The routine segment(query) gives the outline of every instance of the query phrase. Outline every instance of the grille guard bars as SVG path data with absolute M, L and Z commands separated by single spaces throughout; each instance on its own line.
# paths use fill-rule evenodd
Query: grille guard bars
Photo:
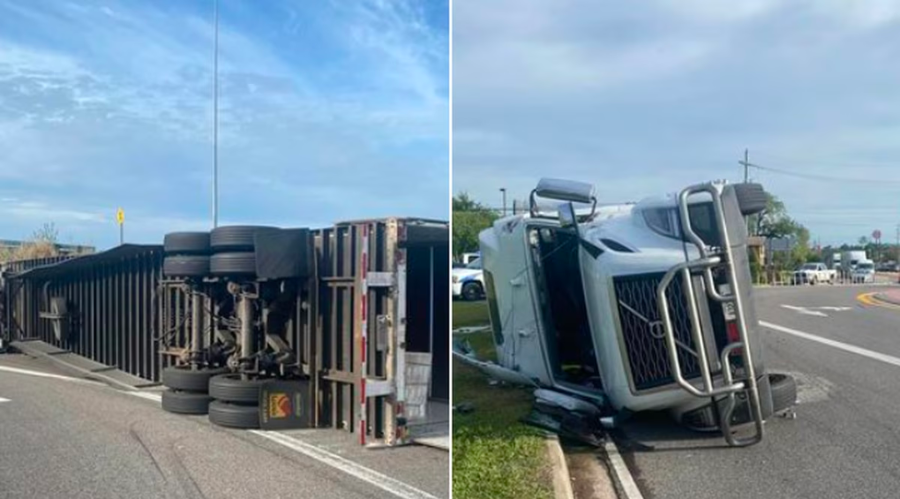
M 657 302 L 673 378 L 682 389 L 697 397 L 712 397 L 726 395 L 726 407 L 719 415 L 719 426 L 727 443 L 732 446 L 746 446 L 760 442 L 763 437 L 763 418 L 758 387 L 742 299 L 721 196 L 724 185 L 707 183 L 688 187 L 679 193 L 678 200 L 682 233 L 699 250 L 700 258 L 675 265 L 664 275 L 657 288 Z M 732 302 L 734 306 L 738 338 L 725 346 L 720 354 L 724 381 L 723 386 L 716 387 L 710 371 L 710 362 L 700 323 L 696 297 L 691 274 L 699 271 L 703 274 L 707 294 L 716 301 L 721 303 Z M 687 381 L 682 374 L 677 352 L 677 346 L 666 295 L 667 288 L 679 273 L 683 280 L 684 292 L 691 323 L 691 331 L 701 372 L 702 389 Z M 713 212 L 720 239 L 721 247 L 709 247 L 692 229 L 688 201 L 691 195 L 707 193 L 712 196 Z M 743 390 L 747 390 L 755 431 L 751 436 L 738 438 L 731 431 L 731 418 L 735 404 L 735 394 Z M 730 292 L 724 295 L 718 292 L 713 279 L 712 268 L 724 266 Z M 730 355 L 739 348 L 744 370 L 744 379 L 735 382 L 732 377 Z

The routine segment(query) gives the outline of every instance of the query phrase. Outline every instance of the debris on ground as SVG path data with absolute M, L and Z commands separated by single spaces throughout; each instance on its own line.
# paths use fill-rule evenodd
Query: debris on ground
M 452 407 L 452 411 L 463 414 L 467 414 L 472 412 L 476 409 L 473 404 L 468 402 L 463 402 Z

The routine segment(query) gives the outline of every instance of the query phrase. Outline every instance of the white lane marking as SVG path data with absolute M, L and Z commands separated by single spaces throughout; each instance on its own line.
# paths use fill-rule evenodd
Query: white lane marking
M 759 324 L 767 328 L 802 338 L 853 353 L 899 367 L 900 367 L 900 358 L 895 357 L 852 345 L 821 337 L 793 329 L 759 320 Z
M 829 316 L 823 312 L 819 311 L 811 310 L 804 307 L 782 304 L 781 307 L 787 309 L 793 310 L 801 314 L 806 315 L 825 317 Z
M 822 306 L 820 307 L 811 307 L 811 308 L 823 310 L 836 311 L 845 311 L 852 310 L 852 307 L 838 306 Z
M 617 481 L 626 499 L 643 499 L 643 496 L 624 460 L 621 456 L 615 443 L 608 439 L 604 444 L 604 448 L 609 462 L 612 467 L 616 481 Z
M 277 432 L 257 430 L 248 431 L 300 453 L 378 487 L 402 499 L 437 499 L 435 496 L 342 457 L 305 442 Z M 157 402 L 161 401 L 161 394 L 155 393 L 134 391 L 125 393 L 138 397 Z
M 6 402 L 10 402 L 10 399 L 5 399 L 7 398 L 0 397 L 0 403 Z
M 73 382 L 97 384 L 99 383 L 90 380 L 71 377 L 67 376 L 48 373 L 4 366 L 0 366 L 0 372 L 7 372 L 38 377 L 50 378 Z
M 250 432 L 280 444 L 348 474 L 378 487 L 387 492 L 404 499 L 437 499 L 435 496 L 342 457 L 307 443 L 277 432 L 257 430 L 250 430 Z
M 147 392 L 133 391 L 128 391 L 126 392 L 122 392 L 138 397 L 157 402 L 161 402 L 161 395 L 158 393 Z

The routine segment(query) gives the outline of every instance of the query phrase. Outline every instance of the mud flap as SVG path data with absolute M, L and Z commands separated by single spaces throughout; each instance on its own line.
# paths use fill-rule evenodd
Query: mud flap
M 259 403 L 259 414 L 260 428 L 264 430 L 280 430 L 310 428 L 312 407 L 310 393 L 310 384 L 308 380 L 270 380 L 261 385 Z

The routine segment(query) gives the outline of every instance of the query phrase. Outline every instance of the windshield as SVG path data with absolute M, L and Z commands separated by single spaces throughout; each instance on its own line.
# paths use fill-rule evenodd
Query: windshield
M 480 257 L 473 260 L 466 265 L 465 268 L 478 270 L 482 269 L 482 265 Z
M 873 270 L 875 266 L 871 263 L 859 263 L 857 267 L 858 270 L 862 270 L 864 271 L 869 270 Z
M 816 265 L 818 264 L 805 264 L 800 268 L 803 270 L 816 270 L 818 266 Z

